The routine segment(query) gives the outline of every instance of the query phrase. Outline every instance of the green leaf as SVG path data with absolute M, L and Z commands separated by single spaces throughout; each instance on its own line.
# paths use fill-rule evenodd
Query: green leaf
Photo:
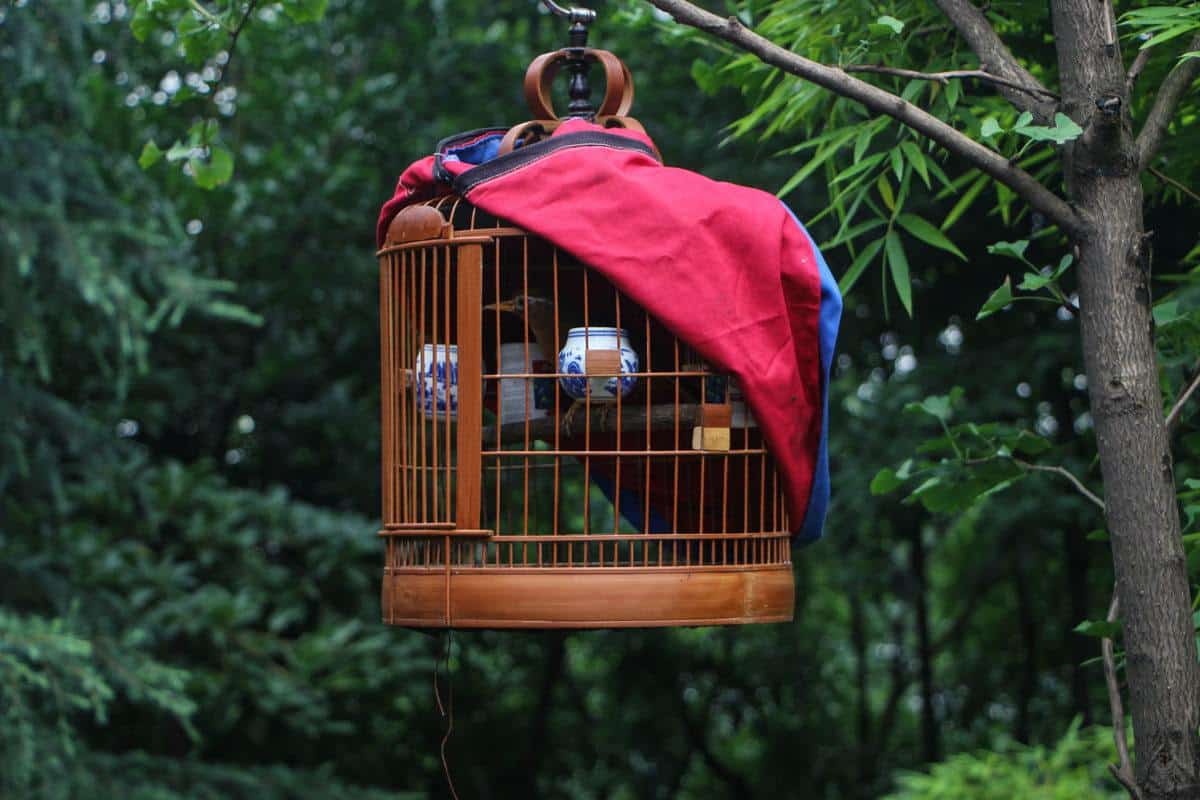
M 229 181 L 233 173 L 234 164 L 232 154 L 225 148 L 214 146 L 210 148 L 210 156 L 207 161 L 197 158 L 193 158 L 189 160 L 195 182 L 200 187 L 206 189 L 212 189 Z
M 156 163 L 162 158 L 163 152 L 156 144 L 153 140 L 149 140 L 144 146 L 138 160 L 139 166 L 144 170 L 148 169 Z
M 1181 309 L 1178 300 L 1172 299 L 1156 303 L 1152 310 L 1152 316 L 1157 327 L 1164 327 L 1187 317 L 1187 313 Z
M 949 421 L 953 415 L 953 405 L 957 398 L 961 396 L 961 390 L 945 395 L 931 395 L 919 402 L 908 402 L 904 407 L 905 413 L 916 413 L 925 414 L 944 422 Z
M 941 231 L 923 218 L 907 213 L 902 213 L 896 217 L 897 223 L 912 235 L 926 244 L 951 253 L 964 261 L 968 259 Z
M 894 148 L 889 151 L 889 156 L 893 172 L 899 185 L 903 181 L 903 158 L 900 150 Z
M 1121 635 L 1122 630 L 1120 622 L 1109 622 L 1105 620 L 1086 620 L 1076 626 L 1073 630 L 1077 633 L 1092 637 L 1101 638 L 1118 639 Z
M 150 4 L 149 0 L 143 0 L 137 4 L 130 22 L 130 28 L 132 33 L 139 42 L 144 42 L 156 26 L 156 22 L 151 15 L 149 8 Z
M 1010 279 L 1007 276 L 999 288 L 995 290 L 982 307 L 976 316 L 976 320 L 980 320 L 1002 309 L 1013 301 L 1013 297 Z
M 944 231 L 950 228 L 974 202 L 986 187 L 989 181 L 989 176 L 981 174 L 958 201 L 947 215 L 940 227 Z
M 1056 268 L 1052 270 L 1047 269 L 1046 273 L 1036 273 L 1028 272 L 1024 274 L 1023 279 L 1017 288 L 1029 291 L 1036 291 L 1053 284 L 1063 275 L 1073 262 L 1073 257 L 1070 253 L 1063 256 Z
M 901 303 L 910 317 L 912 316 L 912 290 L 909 266 L 900 236 L 894 229 L 887 233 L 885 244 L 885 255 L 892 279 Z
M 1026 114 L 1022 115 L 1013 131 L 1035 141 L 1051 141 L 1060 144 L 1073 140 L 1083 133 L 1083 129 L 1065 114 L 1058 112 L 1055 116 L 1055 125 L 1051 127 L 1021 124 L 1021 119 L 1025 118 Z M 1032 114 L 1028 117 L 1032 121 Z
M 693 61 L 691 69 L 691 76 L 703 92 L 710 95 L 717 93 L 722 85 L 722 79 L 719 70 L 705 59 L 698 58 Z
M 876 184 L 879 193 L 886 207 L 891 211 L 895 211 L 895 198 L 891 187 L 885 175 L 880 174 Z
M 981 129 L 980 133 L 981 137 L 987 139 L 996 136 L 1005 130 L 994 118 L 990 117 L 985 119 L 981 125 Z
M 874 241 L 863 248 L 839 281 L 839 289 L 842 294 L 847 294 L 867 267 L 877 255 L 883 246 L 885 240 L 881 238 Z
M 190 141 L 198 145 L 203 145 L 214 140 L 219 131 L 219 123 L 214 119 L 202 119 L 191 126 L 188 131 Z
M 855 131 L 851 130 L 840 136 L 834 138 L 823 148 L 819 149 L 812 159 L 791 177 L 777 193 L 778 197 L 783 198 L 794 189 L 806 178 L 822 165 L 834 156 L 849 139 L 855 136 Z
M 1165 42 L 1196 30 L 1196 26 L 1186 22 L 1185 24 L 1172 27 L 1152 37 L 1141 45 L 1139 49 L 1144 50 L 1151 48 Z
M 888 15 L 884 15 L 879 17 L 876 21 L 877 24 L 885 26 L 893 31 L 897 35 L 902 33 L 905 23 L 894 17 Z
M 952 80 L 947 84 L 945 92 L 946 101 L 949 108 L 953 109 L 957 104 L 961 91 L 960 82 Z
M 1109 536 L 1106 530 L 1102 529 L 1096 529 L 1087 534 L 1086 539 L 1090 541 L 1109 541 Z
M 204 308 L 205 312 L 213 316 L 239 322 L 251 326 L 257 327 L 262 325 L 264 321 L 261 315 L 255 313 L 240 305 L 218 300 L 207 304 Z
M 869 23 L 867 27 L 870 34 L 875 37 L 892 37 L 900 35 L 904 28 L 905 23 L 895 17 L 887 15 L 884 15 L 877 18 L 875 22 Z
M 168 161 L 173 163 L 190 157 L 195 147 L 193 144 L 176 141 L 166 153 L 165 156 Z
M 1052 446 L 1050 441 L 1028 430 L 1021 430 L 1014 434 L 1009 433 L 1000 437 L 1000 441 L 1011 451 L 1019 452 L 1025 455 L 1034 456 L 1049 450 Z
M 920 175 L 927 188 L 931 188 L 929 172 L 926 166 L 926 160 L 924 155 L 916 144 L 909 140 L 905 140 L 900 146 L 902 151 L 914 170 Z
M 1027 262 L 1024 256 L 1024 254 L 1029 245 L 1029 240 L 1021 240 L 1014 242 L 997 242 L 988 246 L 988 252 L 992 254 L 1005 255 Z
M 851 166 L 844 171 L 839 173 L 830 183 L 834 184 L 847 180 L 864 171 L 874 167 L 887 157 L 887 153 L 877 153 Z
M 870 484 L 870 490 L 873 495 L 881 495 L 888 494 L 905 483 L 902 479 L 898 477 L 895 471 L 891 468 L 885 467 L 878 472 L 872 480 Z
M 1054 277 L 1050 274 L 1043 275 L 1037 273 L 1025 272 L 1023 278 L 1016 288 L 1028 291 L 1036 291 L 1049 285 L 1054 283 Z
M 856 163 L 861 161 L 866 152 L 875 133 L 875 126 L 869 125 L 864 127 L 859 133 L 856 140 L 853 153 L 853 161 Z
M 865 233 L 888 224 L 886 219 L 877 217 L 849 228 L 843 232 L 839 234 L 833 239 L 820 245 L 822 250 L 830 249 L 847 242 L 852 241 Z
M 319 21 L 325 14 L 328 4 L 328 0 L 284 0 L 281 4 L 284 12 L 295 22 L 303 23 Z

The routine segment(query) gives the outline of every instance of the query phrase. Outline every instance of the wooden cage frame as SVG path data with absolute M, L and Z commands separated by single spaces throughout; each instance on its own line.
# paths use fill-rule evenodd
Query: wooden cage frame
M 383 537 L 387 545 L 382 589 L 383 621 L 393 625 L 429 628 L 603 628 L 714 625 L 791 621 L 795 602 L 789 527 L 780 479 L 759 433 L 743 409 L 741 428 L 731 422 L 729 395 L 706 403 L 709 381 L 722 377 L 688 357 L 686 346 L 591 268 L 519 228 L 487 216 L 459 197 L 447 196 L 403 209 L 392 222 L 379 253 L 382 401 Z M 617 327 L 630 326 L 647 352 L 635 376 L 645 387 L 608 405 L 582 400 L 582 419 L 568 425 L 570 400 L 557 384 L 566 374 L 529 368 L 531 324 L 522 321 L 525 368 L 501 373 L 502 311 L 485 311 L 508 285 L 529 297 L 531 277 L 553 287 L 555 350 L 560 339 L 560 310 L 581 306 L 586 327 L 610 293 Z M 502 404 L 503 381 L 523 381 L 527 410 L 533 382 L 552 378 L 553 416 L 503 423 L 503 408 L 485 429 L 484 399 L 490 385 Z M 457 415 L 439 411 L 414 367 L 431 344 L 435 355 L 455 349 L 457 360 Z M 611 521 L 597 531 L 594 489 L 603 471 L 611 485 Z M 572 491 L 582 487 L 582 531 L 561 523 Z M 549 530 L 529 529 L 534 503 L 552 503 Z M 587 377 L 616 376 L 620 364 L 597 358 Z M 620 510 L 627 486 L 643 487 L 641 508 Z M 652 497 L 671 481 L 671 510 L 652 511 Z M 485 372 L 485 339 L 494 339 L 493 366 Z M 666 369 L 650 355 L 674 350 Z M 682 402 L 688 386 L 700 394 L 699 403 Z M 522 499 L 507 503 L 505 490 Z

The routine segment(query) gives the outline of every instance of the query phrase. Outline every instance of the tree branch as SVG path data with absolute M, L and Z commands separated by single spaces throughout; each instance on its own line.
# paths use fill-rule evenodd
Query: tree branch
M 1162 84 L 1137 139 L 1136 145 L 1139 165 L 1143 167 L 1147 166 L 1158 150 L 1181 100 L 1200 71 L 1200 58 L 1190 58 L 1177 63 Z M 1200 34 L 1191 41 L 1188 50 L 1200 50 Z
M 1200 385 L 1200 362 L 1197 362 L 1194 369 L 1194 374 L 1188 386 L 1180 395 L 1166 417 L 1165 423 L 1168 431 L 1168 435 L 1172 434 L 1179 423 L 1183 408 Z
M 1154 167 L 1150 167 L 1146 170 L 1156 178 L 1162 182 L 1173 186 L 1180 191 L 1200 203 L 1200 195 L 1179 181 L 1167 175 Z
M 1020 64 L 990 24 L 983 11 L 967 0 L 935 0 L 936 5 L 958 30 L 959 34 L 979 59 L 983 70 L 1010 82 L 1019 88 L 1001 88 L 1000 93 L 1020 110 L 1030 112 L 1041 122 L 1051 121 L 1058 105 L 1044 98 L 1058 98 Z
M 1106 508 L 1104 501 L 1084 485 L 1081 480 L 1068 470 L 1060 466 L 1051 466 L 1036 464 L 1012 457 L 1013 462 L 1026 470 L 1046 472 L 1060 475 L 1068 479 L 1072 483 L 1079 493 L 1094 504 L 1103 512 Z
M 993 455 L 981 458 L 965 459 L 961 462 L 967 466 L 971 466 L 991 462 L 1001 458 L 1006 459 L 1025 470 L 1056 474 L 1067 478 L 1079 493 L 1099 508 L 1103 513 L 1106 509 L 1104 501 L 1084 485 L 1073 473 L 1061 466 L 1036 464 L 1011 456 Z
M 958 70 L 928 73 L 879 65 L 862 64 L 843 66 L 843 70 L 848 73 L 871 73 L 891 75 L 912 79 L 935 81 L 944 85 L 952 79 L 977 79 L 1024 93 L 1047 96 L 1058 101 L 1058 95 L 1041 88 L 1030 88 L 992 74 L 983 70 Z
M 1086 234 L 1086 224 L 1070 205 L 1026 172 L 1013 165 L 1003 156 L 900 97 L 849 75 L 844 70 L 814 62 L 775 44 L 744 26 L 735 18 L 725 19 L 704 10 L 685 0 L 647 0 L 653 5 L 672 16 L 676 21 L 718 37 L 756 56 L 764 62 L 862 104 L 872 111 L 889 116 L 930 139 L 1010 188 L 1069 235 L 1077 237 Z
M 1126 80 L 1127 90 L 1131 96 L 1135 84 L 1137 80 L 1149 59 L 1152 48 L 1139 50 L 1127 73 Z
M 1132 800 L 1141 800 L 1141 793 L 1134 776 L 1134 771 L 1130 760 L 1124 713 L 1118 679 L 1117 681 L 1113 639 L 1105 637 L 1101 642 L 1105 678 L 1112 718 L 1113 736 L 1118 756 L 1118 764 L 1109 764 L 1109 768 L 1115 779 L 1122 784 L 1129 793 Z M 1115 586 L 1107 618 L 1108 623 L 1116 622 L 1119 610 L 1119 601 Z
M 236 51 L 238 40 L 249 21 L 258 4 L 259 0 L 250 0 L 243 14 L 237 24 L 231 29 L 223 25 L 222 27 L 230 32 L 230 38 L 226 47 L 227 59 L 215 81 L 210 86 L 209 98 L 215 107 L 218 103 L 217 96 L 222 86 L 223 81 L 230 71 Z M 206 149 L 209 145 L 210 127 L 206 124 L 203 128 L 203 145 Z M 203 6 L 193 0 L 193 5 L 203 11 Z

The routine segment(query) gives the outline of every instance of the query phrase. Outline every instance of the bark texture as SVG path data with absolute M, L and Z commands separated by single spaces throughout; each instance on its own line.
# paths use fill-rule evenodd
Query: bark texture
M 1123 621 L 1138 782 L 1145 800 L 1200 798 L 1200 671 L 1194 639 L 1188 579 L 1176 504 L 1172 462 L 1157 375 L 1149 286 L 1149 250 L 1143 227 L 1143 201 L 1137 145 L 1132 134 L 1126 73 L 1112 32 L 1116 30 L 1110 4 L 1088 0 L 1060 0 L 1052 4 L 1064 109 L 1086 132 L 1063 154 L 1070 197 L 1086 222 L 1086 233 L 1078 237 L 1081 335 L 1105 489 L 1105 504 Z
M 1025 91 L 1015 90 L 1010 86 L 1002 86 L 998 91 L 1017 108 L 1031 112 L 1039 122 L 1046 123 L 1051 120 L 1056 108 L 1046 95 L 1050 94 L 1040 82 L 1023 66 L 1016 59 L 994 30 L 983 11 L 968 0 L 935 0 L 936 5 L 955 27 L 959 34 L 978 57 L 983 70 L 1025 88 Z

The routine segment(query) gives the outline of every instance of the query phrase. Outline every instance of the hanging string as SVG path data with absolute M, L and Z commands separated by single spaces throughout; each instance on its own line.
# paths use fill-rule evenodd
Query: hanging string
M 459 800 L 452 778 L 446 754 L 446 747 L 453 730 L 453 689 L 452 672 L 450 668 L 450 657 L 452 646 L 452 635 L 453 629 L 446 629 L 443 638 L 443 652 L 441 657 L 434 660 L 433 687 L 435 701 L 440 716 L 447 718 L 447 726 L 440 745 L 440 754 L 445 778 L 453 800 Z M 439 664 L 441 660 L 445 660 L 447 681 L 447 701 L 443 705 L 439 685 Z

